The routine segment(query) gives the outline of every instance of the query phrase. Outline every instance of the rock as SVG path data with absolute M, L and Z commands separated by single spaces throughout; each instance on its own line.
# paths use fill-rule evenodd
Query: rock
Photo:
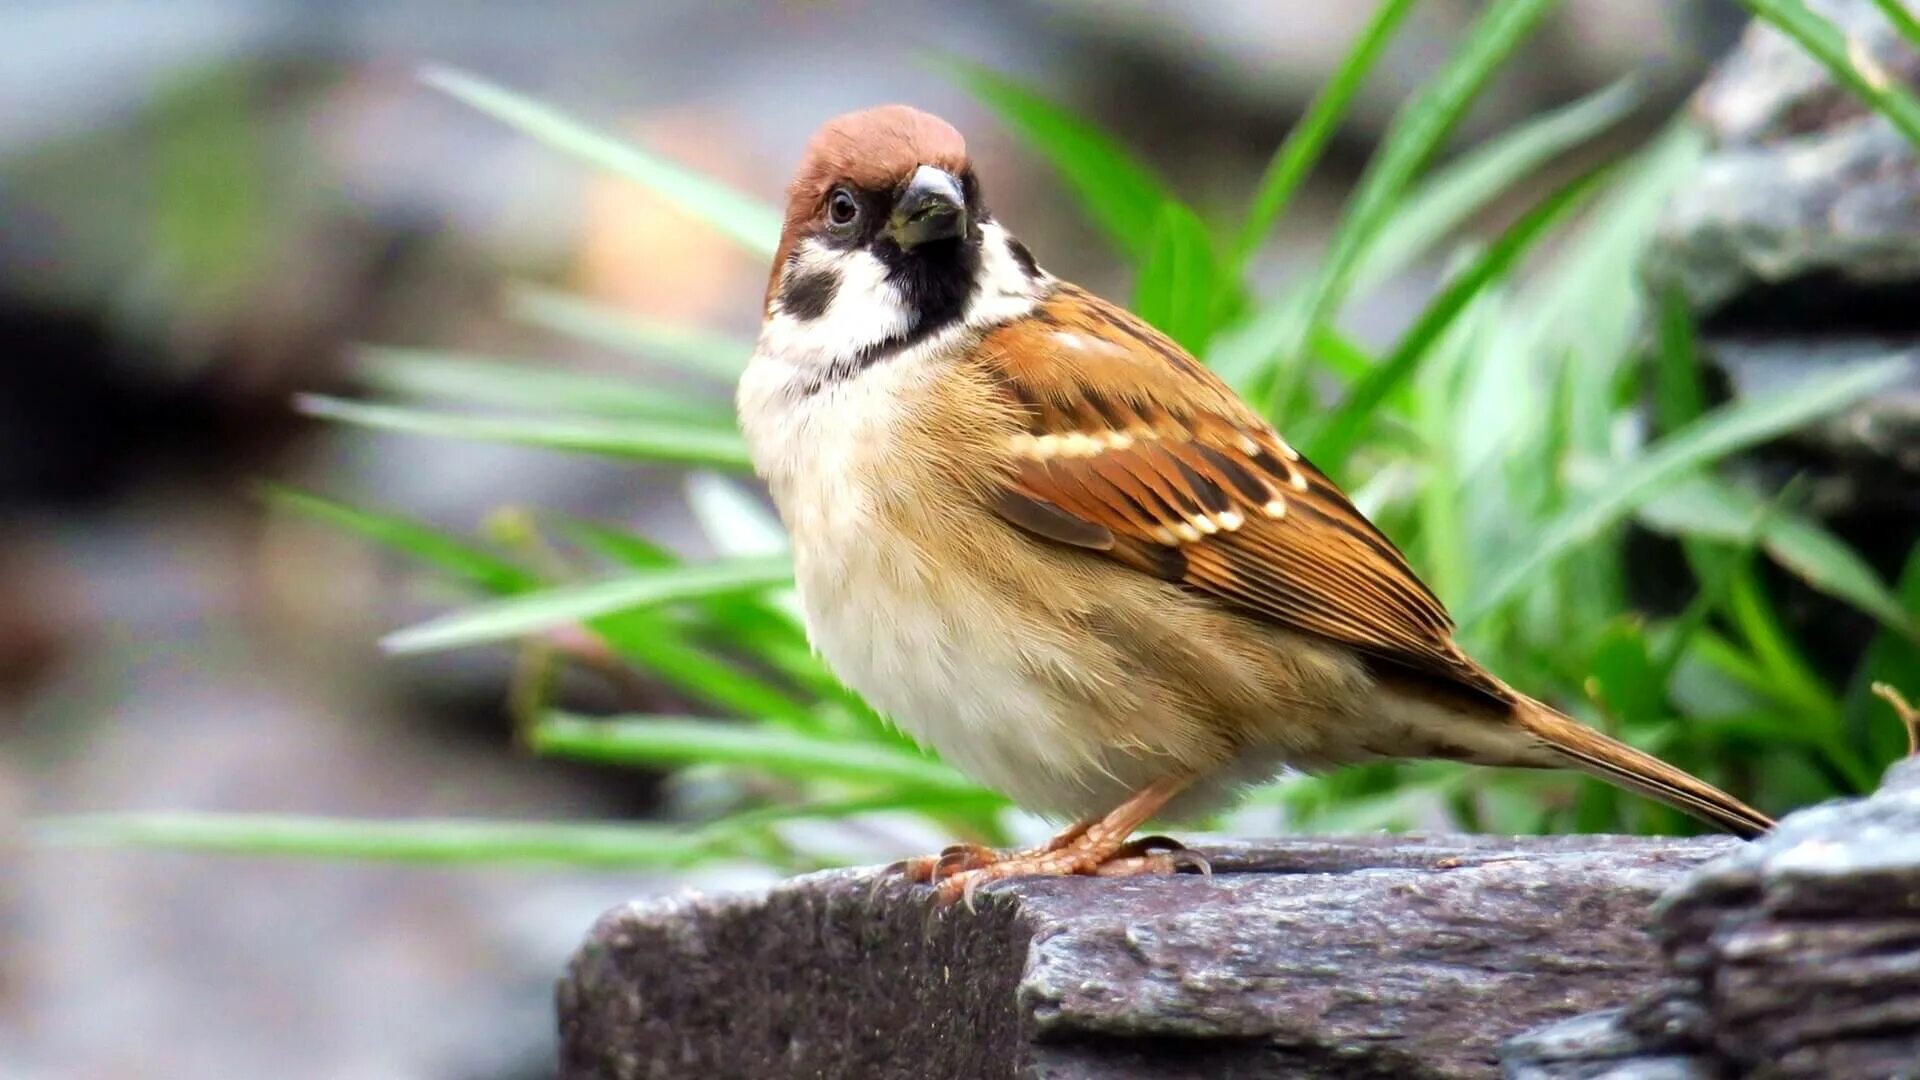
M 1789 504 L 1814 518 L 1858 552 L 1883 580 L 1898 580 L 1920 528 L 1920 304 L 1920 160 L 1911 141 L 1832 78 L 1796 44 L 1757 20 L 1696 93 L 1690 114 L 1707 147 L 1696 171 L 1674 189 L 1642 266 L 1652 291 L 1677 293 L 1693 317 L 1705 383 L 1716 402 L 1756 400 L 1792 390 L 1810 379 L 1868 365 L 1899 364 L 1906 376 L 1867 399 L 1729 461 L 1722 472 L 1765 500 L 1795 484 Z M 1878 629 L 1873 620 L 1792 573 L 1780 573 L 1772 591 L 1782 615 L 1818 670 L 1837 683 L 1846 681 Z M 1860 70 L 1912 85 L 1920 78 L 1920 54 L 1906 44 L 1873 0 L 1808 0 L 1809 7 L 1841 27 Z M 1645 580 L 1644 595 L 1660 596 L 1658 583 Z
M 1914 374 L 1898 391 L 1879 395 L 1803 437 L 1822 457 L 1842 457 L 1841 473 L 1866 473 L 1852 483 L 1827 484 L 1835 504 L 1862 501 L 1891 486 L 1868 479 L 1888 468 L 1907 477 L 1899 511 L 1909 523 L 1920 519 L 1911 478 L 1920 468 L 1920 310 L 1910 302 L 1920 278 L 1920 160 L 1911 141 L 1834 80 L 1797 45 L 1757 20 L 1696 94 L 1692 115 L 1712 146 L 1696 175 L 1673 194 L 1645 263 L 1650 280 L 1678 288 L 1703 328 L 1702 353 L 1724 376 L 1734 397 L 1759 395 L 1812 371 L 1902 356 Z M 1872 0 L 1810 0 L 1809 6 L 1844 30 L 1857 66 L 1908 85 L 1920 80 L 1920 56 L 1897 33 Z
M 1628 1007 L 1574 1019 L 1512 1040 L 1501 1050 L 1507 1076 L 1516 1080 L 1570 1080 L 1753 1075 L 1782 1078 L 1920 1077 L 1920 760 L 1896 764 L 1881 791 L 1869 799 L 1832 802 L 1787 816 L 1774 832 L 1697 871 L 1658 905 L 1654 928 L 1671 974 Z
M 1343 840 L 1283 840 L 1209 848 L 1216 875 L 1127 880 L 1029 879 L 982 889 L 978 911 L 931 911 L 923 888 L 877 883 L 873 871 L 840 871 L 803 877 L 758 895 L 632 903 L 603 916 L 576 954 L 558 990 L 562 1074 L 573 1079 L 686 1076 L 1158 1077 L 1179 1076 L 1471 1077 L 1493 1074 L 1497 1041 L 1506 1034 L 1626 1000 L 1658 977 L 1658 951 L 1643 929 L 1651 903 L 1691 869 L 1738 846 L 1723 839 L 1378 837 Z
M 1717 1080 L 1723 1074 L 1708 1056 L 1692 1051 L 1682 1040 L 1651 1036 L 1635 1028 L 1625 1009 L 1612 1009 L 1573 1018 L 1509 1040 L 1500 1050 L 1509 1080 Z
M 1920 1075 L 1920 763 L 1908 762 L 1890 774 L 1888 785 L 1873 798 L 1831 803 L 1789 816 L 1775 832 L 1693 877 L 1662 905 L 1655 929 L 1664 949 L 1704 1012 L 1713 1048 L 1724 1060 L 1744 1069 L 1767 1063 L 1773 1076 L 1792 1077 Z
M 1920 203 L 1920 172 L 1912 145 L 1892 124 L 1839 85 L 1799 46 L 1757 21 L 1696 94 L 1691 115 L 1713 145 L 1698 174 L 1674 194 L 1663 220 L 1652 264 L 1661 277 L 1679 284 L 1696 310 L 1710 313 L 1759 288 L 1831 275 L 1852 288 L 1920 280 Z M 1910 82 L 1920 75 L 1920 61 L 1870 0 L 1816 0 L 1808 5 L 1843 27 L 1861 57 L 1893 79 Z

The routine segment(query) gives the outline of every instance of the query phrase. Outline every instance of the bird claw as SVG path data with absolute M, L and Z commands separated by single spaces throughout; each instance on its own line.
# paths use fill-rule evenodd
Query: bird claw
M 1154 860 L 1148 865 L 1152 869 L 1141 869 L 1139 873 L 1161 872 L 1166 873 L 1193 872 L 1211 880 L 1213 873 L 1210 861 L 1205 856 L 1174 839 L 1159 834 L 1137 839 L 1121 847 L 1104 867 L 1121 860 L 1139 858 Z M 1106 874 L 1101 876 L 1127 876 L 1124 874 Z
M 937 880 L 934 904 L 941 909 L 960 902 L 971 912 L 977 911 L 976 894 L 983 885 L 1015 877 L 1074 876 L 1121 877 L 1148 875 L 1170 875 L 1189 871 L 1212 879 L 1212 866 L 1203 855 L 1167 837 L 1152 836 L 1120 846 L 1071 845 L 1051 852 L 1024 854 L 999 860 L 987 865 L 969 868 Z
M 1000 853 L 980 845 L 966 844 L 957 844 L 944 849 L 934 864 L 930 881 L 937 882 L 966 871 L 992 865 L 1006 857 Z
M 936 855 L 912 857 L 889 864 L 880 871 L 868 894 L 869 903 L 874 901 L 886 885 L 899 880 L 914 884 L 940 884 L 957 876 L 990 867 L 1000 862 L 1024 856 L 1025 852 L 1008 855 L 978 844 L 959 843 L 949 846 Z
M 1186 849 L 1179 852 L 1171 853 L 1169 857 L 1176 863 L 1176 872 L 1191 871 L 1197 873 L 1208 881 L 1212 881 L 1214 874 L 1210 860 L 1196 851 Z

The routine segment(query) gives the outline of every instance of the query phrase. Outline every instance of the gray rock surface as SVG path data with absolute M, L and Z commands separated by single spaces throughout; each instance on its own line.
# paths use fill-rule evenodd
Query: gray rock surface
M 1661 275 L 1682 285 L 1696 309 L 1711 311 L 1754 287 L 1827 272 L 1859 284 L 1920 280 L 1920 249 L 1911 242 L 1920 231 L 1920 167 L 1911 144 L 1886 120 L 1833 80 L 1800 46 L 1757 21 L 1696 93 L 1691 114 L 1714 146 L 1698 173 L 1672 200 L 1660 229 L 1661 245 L 1652 257 Z M 1808 5 L 1838 25 L 1855 44 L 1855 56 L 1890 79 L 1910 83 L 1920 76 L 1920 61 L 1871 0 L 1812 0 Z
M 572 1078 L 697 1076 L 1000 1077 L 1473 1077 L 1494 1075 L 1496 1042 L 1505 1034 L 1626 1000 L 1658 976 L 1658 951 L 1643 930 L 1653 901 L 1695 867 L 1738 846 L 1724 839 L 1379 837 L 1344 840 L 1285 840 L 1208 848 L 1216 876 L 1126 880 L 1056 879 L 1005 882 L 982 891 L 979 911 L 932 911 L 923 889 L 876 883 L 871 871 L 841 871 L 800 878 L 758 896 L 685 898 L 623 906 L 601 918 L 558 987 L 562 1074 Z
M 1889 493 L 1906 492 L 1893 509 L 1911 523 L 1920 517 L 1910 477 L 1920 471 L 1920 309 L 1911 302 L 1920 286 L 1920 157 L 1906 137 L 1837 83 L 1796 44 L 1757 21 L 1694 97 L 1692 115 L 1713 146 L 1696 174 L 1672 197 L 1645 265 L 1650 280 L 1679 288 L 1703 327 L 1702 353 L 1723 373 L 1734 396 L 1757 396 L 1815 370 L 1901 357 L 1913 373 L 1900 390 L 1878 396 L 1800 438 L 1821 455 L 1850 458 L 1825 500 L 1837 506 L 1886 503 Z M 1839 26 L 1851 42 L 1856 66 L 1876 77 L 1914 85 L 1920 78 L 1920 55 L 1907 45 L 1871 0 L 1809 0 L 1809 6 Z M 1890 467 L 1905 478 L 1896 486 L 1867 475 Z
M 1892 768 L 1883 789 L 1871 798 L 1830 803 L 1788 816 L 1773 833 L 1700 870 L 1660 903 L 1654 929 L 1670 973 L 1628 1007 L 1566 1021 L 1510 1041 L 1501 1053 L 1512 1080 L 1654 1080 L 1754 1075 L 1775 1078 L 1920 1078 L 1920 761 L 1906 761 Z

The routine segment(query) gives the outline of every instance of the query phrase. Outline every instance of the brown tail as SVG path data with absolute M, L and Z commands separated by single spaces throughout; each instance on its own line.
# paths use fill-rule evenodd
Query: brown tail
M 1580 723 L 1540 703 L 1524 698 L 1517 711 L 1520 726 L 1540 739 L 1568 765 L 1623 788 L 1643 794 L 1742 838 L 1751 839 L 1772 828 L 1774 821 L 1730 795 L 1688 773 Z

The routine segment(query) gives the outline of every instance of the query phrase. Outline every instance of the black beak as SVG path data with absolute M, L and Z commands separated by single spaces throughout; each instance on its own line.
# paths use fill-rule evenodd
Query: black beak
M 927 242 L 961 236 L 966 232 L 967 224 L 964 195 L 960 183 L 952 174 L 933 166 L 923 165 L 918 167 L 895 201 L 887 232 L 904 251 Z

